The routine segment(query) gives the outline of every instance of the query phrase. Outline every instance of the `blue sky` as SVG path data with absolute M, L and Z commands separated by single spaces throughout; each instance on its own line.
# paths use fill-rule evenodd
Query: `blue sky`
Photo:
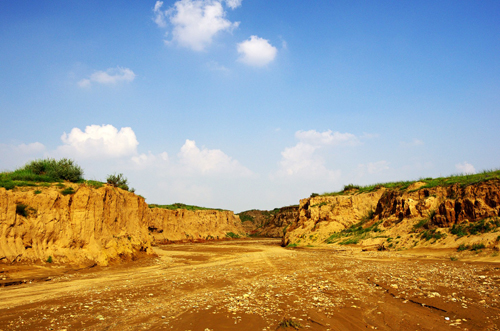
M 71 157 L 83 167 L 87 179 L 104 180 L 109 173 L 124 173 L 133 187 L 151 203 L 184 203 L 235 210 L 268 209 L 293 204 L 315 192 L 335 191 L 350 183 L 369 184 L 383 181 L 404 180 L 500 168 L 500 19 L 499 1 L 318 1 L 183 0 L 179 1 L 5 1 L 0 1 L 0 114 L 4 125 L 0 131 L 0 170 L 13 170 L 31 159 L 46 157 Z

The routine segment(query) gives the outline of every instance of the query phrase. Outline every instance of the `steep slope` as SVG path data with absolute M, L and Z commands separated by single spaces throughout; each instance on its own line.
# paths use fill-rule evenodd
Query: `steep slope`
M 202 211 L 170 210 L 148 207 L 143 198 L 125 190 L 108 185 L 96 188 L 82 184 L 65 183 L 66 189 L 73 188 L 67 196 L 61 191 L 60 184 L 35 187 L 18 187 L 11 190 L 0 188 L 0 261 L 10 263 L 17 261 L 33 262 L 50 260 L 57 263 L 92 264 L 106 265 L 115 260 L 134 259 L 143 254 L 153 254 L 150 242 L 174 241 L 188 238 L 193 239 L 210 239 L 225 238 L 227 233 L 244 234 L 239 218 L 229 211 L 206 210 Z
M 148 229 L 155 243 L 161 243 L 170 241 L 191 240 L 210 240 L 226 238 L 228 233 L 232 233 L 236 235 L 243 235 L 245 231 L 242 226 L 239 217 L 235 216 L 232 211 L 206 210 L 199 210 L 193 211 L 181 209 L 176 210 L 172 210 L 157 208 L 151 208 L 148 224 Z
M 95 262 L 103 266 L 113 260 L 123 258 L 136 258 L 141 252 L 152 253 L 146 225 L 148 209 L 144 199 L 129 192 L 109 186 L 96 189 L 83 185 L 67 184 L 74 188 L 77 193 L 66 195 L 61 194 L 56 187 L 41 188 L 41 193 L 35 195 L 35 190 L 26 188 L 15 190 L 6 190 L 0 187 L 0 258 L 9 261 L 45 261 L 50 258 L 56 262 L 86 263 Z
M 281 238 L 286 227 L 297 219 L 298 215 L 298 205 L 294 206 L 291 206 L 276 208 L 270 211 L 262 210 L 249 210 L 238 214 L 242 222 L 244 228 L 247 233 L 253 236 Z
M 342 195 L 314 197 L 300 200 L 299 219 L 289 227 L 283 239 L 283 245 L 302 246 L 324 244 L 357 244 L 370 247 L 403 249 L 417 247 L 456 248 L 460 246 L 464 249 L 484 246 L 498 249 L 500 238 L 500 181 L 495 179 L 469 185 L 458 184 L 426 188 L 424 183 L 417 182 L 404 189 L 389 189 L 382 187 L 372 192 L 366 193 L 346 192 Z

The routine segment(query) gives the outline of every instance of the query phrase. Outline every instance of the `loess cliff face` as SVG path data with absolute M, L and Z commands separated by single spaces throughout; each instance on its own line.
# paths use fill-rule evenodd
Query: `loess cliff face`
M 285 228 L 287 228 L 291 223 L 295 222 L 299 214 L 298 210 L 299 210 L 298 206 L 289 206 L 274 209 L 270 211 L 262 210 L 251 210 L 240 213 L 239 215 L 246 233 L 254 236 L 265 237 L 280 238 L 283 236 Z
M 259 236 L 278 238 L 282 238 L 284 234 L 289 225 L 295 222 L 299 215 L 299 206 L 280 207 L 279 211 L 274 214 L 267 224 L 264 224 L 259 233 Z
M 95 264 L 106 265 L 113 261 L 134 259 L 144 254 L 153 254 L 151 243 L 157 240 L 161 241 L 199 238 L 210 239 L 225 238 L 226 232 L 243 233 L 240 220 L 230 211 L 199 211 L 150 209 L 142 197 L 112 186 L 105 186 L 97 189 L 83 185 L 65 183 L 74 189 L 75 193 L 64 196 L 56 186 L 32 188 L 26 187 L 10 190 L 0 189 L 0 263 L 48 261 L 49 257 L 56 263 L 67 263 L 83 265 Z
M 9 261 L 46 261 L 50 256 L 54 262 L 67 262 L 79 264 L 96 263 L 106 266 L 111 260 L 135 258 L 142 252 L 152 253 L 146 225 L 148 207 L 143 198 L 123 190 L 109 186 L 95 189 L 82 185 L 71 185 L 76 189 L 76 193 L 64 196 L 55 187 L 43 188 L 38 195 L 33 189 L 10 191 L 0 188 L 0 258 Z
M 300 246 L 324 244 L 347 244 L 351 243 L 370 246 L 385 244 L 395 248 L 406 248 L 419 246 L 454 247 L 462 243 L 480 242 L 495 247 L 499 245 L 500 218 L 500 183 L 497 179 L 462 187 L 458 184 L 446 187 L 421 188 L 425 183 L 415 183 L 406 190 L 391 190 L 382 188 L 374 192 L 357 194 L 353 191 L 349 195 L 321 196 L 301 200 L 298 220 L 291 224 L 283 238 L 283 245 L 294 245 Z
M 150 211 L 150 217 L 148 223 L 148 229 L 153 239 L 153 243 L 160 243 L 172 241 L 191 240 L 210 240 L 226 238 L 226 234 L 230 232 L 240 235 L 245 233 L 240 220 L 232 211 L 206 210 L 191 211 L 182 209 L 174 210 L 170 210 L 158 208 L 152 208 Z

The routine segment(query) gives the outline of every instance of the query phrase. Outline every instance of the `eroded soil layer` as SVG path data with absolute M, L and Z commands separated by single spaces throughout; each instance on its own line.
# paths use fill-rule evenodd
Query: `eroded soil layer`
M 37 266 L 37 273 L 32 272 L 34 267 L 2 266 L 1 277 L 10 279 L 10 286 L 0 287 L 0 330 L 209 330 L 293 330 L 293 327 L 279 327 L 286 324 L 309 330 L 448 330 L 452 329 L 473 330 L 498 330 L 500 326 L 500 263 L 453 261 L 431 252 L 363 252 L 354 248 L 314 249 L 287 249 L 279 246 L 279 240 L 261 239 L 161 246 L 155 248 L 158 258 L 143 259 L 125 264 L 108 267 L 96 267 L 75 271 L 55 266 Z M 37 278 L 33 274 L 44 274 Z

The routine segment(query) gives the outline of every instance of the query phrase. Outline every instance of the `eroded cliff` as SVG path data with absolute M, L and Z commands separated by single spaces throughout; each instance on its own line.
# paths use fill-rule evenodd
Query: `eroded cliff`
M 65 195 L 57 185 L 34 187 L 20 187 L 13 190 L 0 189 L 0 262 L 33 262 L 49 260 L 58 263 L 68 263 L 84 265 L 93 264 L 106 265 L 115 260 L 134 259 L 143 254 L 153 254 L 151 247 L 152 242 L 202 238 L 209 239 L 225 238 L 227 233 L 244 234 L 240 220 L 230 211 L 205 210 L 207 211 L 168 210 L 156 208 L 150 209 L 143 198 L 130 192 L 108 185 L 96 188 L 81 184 L 66 183 L 66 189 L 72 187 L 71 193 Z
M 245 233 L 240 220 L 232 211 L 208 210 L 199 210 L 193 211 L 181 209 L 172 210 L 157 208 L 151 208 L 148 224 L 148 228 L 149 232 L 153 238 L 153 243 L 162 243 L 171 241 L 190 240 L 213 240 L 226 238 L 228 233 L 232 233 L 236 235 L 241 235 Z
M 402 249 L 425 246 L 440 247 L 491 247 L 497 249 L 500 244 L 500 181 L 496 179 L 470 185 L 462 185 L 458 184 L 425 188 L 425 183 L 416 182 L 406 189 L 389 189 L 382 187 L 370 193 L 345 192 L 343 195 L 311 197 L 300 201 L 299 214 L 297 221 L 291 224 L 283 238 L 283 245 L 301 246 L 327 244 L 357 244 L 384 249 L 388 247 Z

